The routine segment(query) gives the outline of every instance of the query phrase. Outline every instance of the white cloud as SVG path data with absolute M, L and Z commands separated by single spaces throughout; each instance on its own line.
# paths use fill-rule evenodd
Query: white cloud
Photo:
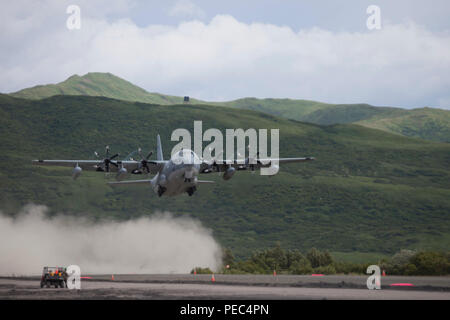
M 381 31 L 363 32 L 334 32 L 316 28 L 295 31 L 288 27 L 258 23 L 243 23 L 228 15 L 217 15 L 208 24 L 197 21 L 184 22 L 176 26 L 154 25 L 140 27 L 130 20 L 107 21 L 106 17 L 83 15 L 86 10 L 82 6 L 82 30 L 69 32 L 65 27 L 65 10 L 59 23 L 43 12 L 36 10 L 25 20 L 14 14 L 8 23 L 11 30 L 0 34 L 3 49 L 0 53 L 0 91 L 6 92 L 37 84 L 61 81 L 73 74 L 82 74 L 92 71 L 112 72 L 150 91 L 180 95 L 186 95 L 209 100 L 241 98 L 245 96 L 301 98 L 340 103 L 367 102 L 372 104 L 416 107 L 425 105 L 445 107 L 450 98 L 450 35 L 443 33 L 435 33 L 413 23 L 395 25 L 383 24 Z
M 205 13 L 202 9 L 191 1 L 189 0 L 178 0 L 173 7 L 170 8 L 168 12 L 169 16 L 179 17 L 186 18 L 204 18 L 206 14 Z

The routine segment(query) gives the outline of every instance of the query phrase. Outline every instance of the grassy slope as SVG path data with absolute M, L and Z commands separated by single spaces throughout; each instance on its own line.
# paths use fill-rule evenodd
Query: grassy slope
M 382 107 L 376 107 L 365 104 L 356 104 L 352 105 L 336 105 L 332 108 L 320 109 L 308 114 L 301 118 L 302 121 L 325 125 L 340 123 L 340 124 L 357 122 L 375 117 L 384 118 L 402 114 L 408 113 L 408 110 L 396 108 Z
M 411 137 L 415 137 L 433 141 L 450 142 L 450 111 L 446 110 L 427 108 L 423 108 L 410 110 L 388 107 L 376 107 L 365 104 L 327 104 L 304 100 L 276 99 L 264 99 L 246 98 L 229 102 L 217 104 L 223 106 L 260 111 L 285 118 L 324 125 L 336 124 L 355 123 L 371 128 L 375 128 L 389 132 Z
M 425 248 L 444 249 L 450 246 L 450 171 L 450 145 L 408 138 L 354 125 L 339 125 L 324 127 L 274 117 L 263 113 L 202 105 L 176 105 L 171 107 L 119 101 L 106 98 L 58 96 L 38 101 L 28 101 L 0 95 L 0 201 L 3 211 L 12 215 L 21 205 L 32 202 L 48 205 L 52 211 L 98 218 L 127 219 L 166 210 L 178 215 L 189 215 L 197 218 L 210 228 L 222 245 L 231 247 L 238 256 L 248 255 L 252 250 L 270 246 L 279 240 L 284 247 L 304 249 L 314 246 L 336 252 L 364 252 L 391 253 L 403 248 Z M 216 173 L 203 177 L 218 181 L 214 186 L 201 187 L 194 197 L 159 198 L 145 187 L 136 187 L 113 189 L 106 185 L 104 175 L 100 173 L 85 173 L 76 182 L 70 179 L 70 169 L 30 167 L 31 158 L 92 158 L 93 150 L 101 150 L 105 144 L 110 144 L 113 152 L 119 151 L 124 155 L 141 145 L 144 150 L 154 149 L 156 132 L 161 133 L 166 157 L 174 144 L 168 140 L 174 128 L 192 128 L 194 120 L 202 119 L 204 128 L 280 128 L 280 156 L 312 155 L 318 158 L 316 162 L 283 166 L 279 175 L 270 178 L 242 171 L 226 183 Z
M 139 87 L 127 81 L 109 73 L 89 73 L 83 76 L 74 75 L 62 82 L 57 84 L 41 85 L 21 90 L 10 95 L 17 98 L 34 99 L 41 99 L 57 95 L 78 95 L 101 96 L 129 101 L 135 101 L 147 103 L 166 104 L 175 104 L 183 102 L 183 98 L 174 96 L 165 95 L 157 93 L 150 93 Z
M 422 109 L 408 110 L 398 108 L 382 107 L 375 107 L 365 104 L 329 104 L 306 100 L 280 99 L 266 99 L 244 98 L 227 102 L 207 102 L 191 99 L 192 103 L 198 103 L 207 104 L 259 111 L 280 117 L 318 124 L 358 123 L 361 125 L 407 136 L 412 136 L 435 141 L 450 142 L 450 111 L 426 108 Z M 56 95 L 79 95 L 102 96 L 121 100 L 160 104 L 177 104 L 182 103 L 182 97 L 171 96 L 148 92 L 124 80 L 109 73 L 89 73 L 81 77 L 74 75 L 62 83 L 33 87 L 10 94 L 14 97 L 30 99 L 41 99 Z
M 430 140 L 446 142 L 450 142 L 450 111 L 430 108 L 421 108 L 419 109 L 409 110 L 405 112 L 399 112 L 388 117 L 381 115 L 377 115 L 366 120 L 359 121 L 358 124 L 368 127 L 409 136 Z
M 303 117 L 318 110 L 333 108 L 335 105 L 322 103 L 314 101 L 306 100 L 282 99 L 271 99 L 244 98 L 227 102 L 214 102 L 213 105 L 225 106 L 242 109 L 264 112 L 280 117 L 301 121 Z

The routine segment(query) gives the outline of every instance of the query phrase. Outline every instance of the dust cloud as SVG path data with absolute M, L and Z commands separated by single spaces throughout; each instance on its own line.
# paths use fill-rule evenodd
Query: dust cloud
M 213 270 L 221 266 L 221 248 L 212 236 L 210 231 L 201 225 L 199 221 L 186 217 L 178 218 L 169 213 L 157 213 L 152 216 L 120 222 L 115 221 L 93 222 L 87 219 L 61 215 L 50 218 L 46 216 L 47 207 L 38 205 L 26 205 L 15 218 L 3 215 L 0 211 L 0 275 L 31 275 L 40 274 L 43 266 L 67 266 L 73 264 L 80 266 L 82 274 L 159 273 L 189 273 L 194 266 L 209 267 Z

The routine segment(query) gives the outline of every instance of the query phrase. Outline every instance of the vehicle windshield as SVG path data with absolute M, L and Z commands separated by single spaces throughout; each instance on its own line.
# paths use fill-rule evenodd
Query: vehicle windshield
M 66 269 L 63 267 L 48 267 L 46 268 L 47 272 L 51 273 L 51 272 L 55 273 L 56 272 L 62 272 Z

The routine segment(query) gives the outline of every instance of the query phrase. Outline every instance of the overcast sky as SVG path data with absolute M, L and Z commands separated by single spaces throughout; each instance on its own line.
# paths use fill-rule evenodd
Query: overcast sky
M 421 1 L 409 0 L 324 0 L 320 1 L 302 0 L 183 0 L 161 1 L 106 0 L 36 1 L 20 0 L 1 3 L 0 18 L 0 92 L 10 92 L 34 85 L 60 82 L 74 74 L 82 75 L 88 72 L 110 72 L 150 91 L 176 95 L 187 95 L 206 100 L 228 100 L 251 96 L 255 97 L 294 98 L 336 103 L 368 103 L 412 108 L 428 106 L 450 109 L 450 0 Z M 366 25 L 368 5 L 378 5 L 381 11 L 381 29 L 369 30 Z M 81 8 L 81 29 L 69 30 L 65 24 L 70 15 L 66 13 L 67 7 L 73 4 Z

